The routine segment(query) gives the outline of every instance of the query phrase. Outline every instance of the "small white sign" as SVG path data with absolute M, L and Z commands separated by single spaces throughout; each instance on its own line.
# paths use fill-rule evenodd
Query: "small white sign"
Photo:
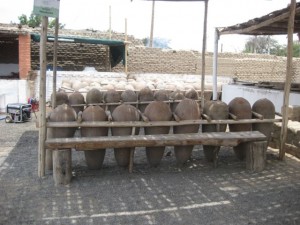
M 59 10 L 60 0 L 34 0 L 34 6 L 33 13 L 37 15 L 51 17 L 57 18 L 59 15 Z

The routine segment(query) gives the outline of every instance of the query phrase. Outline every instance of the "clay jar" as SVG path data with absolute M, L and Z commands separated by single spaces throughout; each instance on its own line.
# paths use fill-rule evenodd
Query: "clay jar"
M 265 118 L 263 119 L 274 119 L 275 117 L 275 107 L 273 103 L 269 100 L 265 98 L 264 99 L 260 99 L 255 102 L 252 107 L 252 111 L 253 111 L 260 114 Z M 252 130 L 259 131 L 264 134 L 267 137 L 268 143 L 271 137 L 271 134 L 273 130 L 273 123 L 253 123 L 252 126 Z
M 68 104 L 68 95 L 63 91 L 59 91 L 57 92 L 56 93 L 56 106 L 64 104 Z M 51 96 L 51 99 L 53 99 L 53 93 Z
M 196 101 L 195 101 L 191 99 L 183 99 L 177 106 L 174 113 L 181 119 L 179 120 L 195 120 L 200 119 L 200 110 L 199 106 Z M 174 148 L 176 160 L 178 164 L 182 164 L 186 162 L 191 156 L 192 151 L 194 146 L 192 145 L 187 145 L 185 146 L 174 146 Z M 173 130 L 174 134 L 182 134 L 197 133 L 199 130 L 199 124 L 194 125 L 174 126 Z
M 71 105 L 77 114 L 81 111 L 83 112 L 84 108 L 84 105 L 80 106 L 72 106 L 73 105 L 81 104 L 85 104 L 84 97 L 82 94 L 77 91 L 69 95 L 69 104 Z
M 175 91 L 170 94 L 170 100 L 181 100 L 185 98 L 184 93 L 182 91 L 178 90 Z M 178 104 L 178 102 L 173 102 L 175 103 L 171 103 L 171 108 L 172 112 L 174 112 Z
M 103 95 L 102 94 L 98 89 L 94 88 L 90 90 L 89 90 L 86 96 L 86 103 L 89 104 L 93 104 L 102 103 L 103 99 Z
M 114 121 L 138 121 L 140 120 L 140 116 L 137 109 L 134 106 L 126 104 L 123 104 L 117 107 L 116 107 L 112 114 L 112 117 Z M 131 148 L 114 148 L 114 153 L 116 161 L 119 166 L 128 166 L 130 157 L 130 152 Z M 128 136 L 132 135 L 132 128 L 128 127 L 121 127 L 123 128 L 117 127 L 113 127 L 112 130 L 112 135 L 115 136 Z M 139 134 L 139 129 L 136 129 L 135 134 Z
M 229 112 L 237 116 L 237 119 L 251 119 L 252 117 L 251 107 L 249 102 L 245 99 L 241 97 L 236 97 L 228 104 L 229 108 Z M 243 160 L 245 159 L 246 153 L 248 149 L 246 148 L 248 147 L 247 143 L 242 143 L 237 146 L 233 148 L 236 155 L 238 159 Z M 229 128 L 231 132 L 247 131 L 251 131 L 252 129 L 252 124 L 229 124 Z
M 72 164 L 71 149 L 62 149 L 58 150 L 53 150 L 53 174 L 54 180 L 56 185 L 61 184 L 66 184 L 70 183 L 72 176 Z M 66 122 L 75 121 L 76 117 L 76 113 L 74 109 L 66 104 L 63 104 L 56 107 L 51 113 L 49 119 L 50 122 Z M 72 128 L 53 128 L 50 135 L 54 138 L 66 138 L 73 137 L 75 132 L 76 128 Z
M 104 101 L 107 103 L 119 103 L 121 99 L 120 93 L 117 91 L 113 89 L 109 89 L 109 91 L 108 89 L 104 96 Z M 117 106 L 118 105 L 109 105 L 108 108 L 108 110 L 112 113 Z
M 124 102 L 136 102 L 138 98 L 137 97 L 137 93 L 136 95 L 135 91 L 131 90 L 126 90 L 122 92 L 121 97 L 121 101 Z
M 89 169 L 100 169 L 102 166 L 104 159 L 106 150 L 104 149 L 92 150 L 85 149 L 84 153 L 85 155 L 86 162 Z M 89 106 L 83 111 L 82 116 L 82 121 L 88 121 L 92 122 L 97 121 L 107 121 L 107 116 L 104 110 L 99 106 Z M 108 134 L 108 128 L 106 127 L 82 127 L 81 130 L 81 136 L 84 137 L 96 137 L 107 136 Z
M 51 112 L 49 119 L 50 122 L 64 122 L 75 121 L 76 119 L 76 113 L 74 109 L 68 105 L 67 104 L 63 104 L 58 106 Z M 56 138 L 64 138 L 73 137 L 75 132 L 76 128 L 52 128 L 53 136 L 51 137 Z
M 228 119 L 229 111 L 228 105 L 225 103 L 221 101 L 207 101 L 204 106 L 203 113 L 207 115 L 213 120 L 223 120 Z M 217 155 L 220 149 L 220 146 L 211 146 L 205 145 L 203 146 L 204 154 L 205 158 L 209 161 L 212 162 L 216 153 Z M 202 126 L 202 131 L 203 133 L 208 132 L 225 132 L 226 130 L 227 125 L 225 124 L 218 124 L 220 125 L 214 124 L 210 125 L 204 124 Z
M 146 87 L 142 89 L 141 89 L 138 95 L 138 99 L 140 102 L 144 102 L 153 101 L 154 99 L 154 95 L 151 89 L 147 87 Z M 139 110 L 143 113 L 148 104 L 139 104 Z
M 170 121 L 172 117 L 172 113 L 169 106 L 165 103 L 161 101 L 154 101 L 149 104 L 146 108 L 144 114 L 149 120 L 150 121 Z M 146 154 L 148 162 L 151 166 L 158 166 L 161 161 L 162 158 L 164 153 L 165 148 L 164 146 L 162 147 L 146 147 Z M 146 135 L 155 134 L 168 134 L 170 129 L 171 128 L 167 126 L 165 127 L 161 126 L 163 127 L 145 127 L 145 133 Z

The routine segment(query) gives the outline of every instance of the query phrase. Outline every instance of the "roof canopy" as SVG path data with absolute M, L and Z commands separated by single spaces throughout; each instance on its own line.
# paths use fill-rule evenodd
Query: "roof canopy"
M 126 42 L 117 40 L 101 39 L 86 38 L 80 37 L 60 36 L 59 35 L 58 40 L 59 42 L 78 43 L 97 44 L 106 45 L 110 47 L 111 61 L 111 67 L 113 67 L 117 65 L 122 59 L 124 66 L 125 62 L 125 46 Z M 36 42 L 40 42 L 40 34 L 31 34 L 31 39 Z M 52 35 L 47 35 L 47 41 L 50 42 L 54 41 L 55 37 Z
M 288 21 L 290 13 L 290 8 L 288 5 L 286 8 L 279 10 L 274 11 L 264 16 L 257 18 L 252 19 L 247 22 L 223 28 L 219 27 L 218 29 L 220 33 L 220 35 L 225 34 L 235 34 L 258 35 L 278 35 L 287 34 L 288 25 Z M 294 33 L 300 33 L 300 1 L 296 5 L 295 17 L 294 28 Z

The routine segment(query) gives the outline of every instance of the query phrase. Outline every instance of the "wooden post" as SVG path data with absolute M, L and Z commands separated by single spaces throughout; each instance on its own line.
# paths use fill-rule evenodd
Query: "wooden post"
M 39 118 L 39 138 L 38 159 L 38 176 L 42 178 L 45 174 L 45 148 L 46 132 L 47 134 L 46 127 L 46 68 L 47 64 L 46 55 L 47 31 L 48 23 L 48 17 L 43 16 L 42 19 L 41 37 L 40 42 L 40 76 L 39 103 L 39 107 L 40 111 Z
M 155 7 L 155 0 L 152 0 L 152 10 L 151 25 L 150 34 L 149 43 L 149 47 L 151 47 L 152 49 L 153 45 L 153 39 L 154 27 L 154 23 Z
M 290 93 L 291 81 L 293 69 L 293 40 L 294 24 L 295 16 L 296 0 L 291 0 L 290 9 L 290 13 L 288 25 L 288 37 L 287 58 L 287 64 L 286 79 L 284 89 L 284 98 L 282 110 L 282 123 L 280 139 L 279 160 L 283 160 L 285 156 L 285 150 L 284 148 L 286 140 L 287 133 L 288 117 L 288 113 L 289 97 Z
M 71 149 L 66 149 L 62 150 L 54 150 L 53 153 L 53 176 L 55 184 L 56 185 L 66 185 L 70 183 L 71 182 L 72 172 L 72 164 Z
M 111 41 L 112 36 L 111 29 L 111 4 L 109 7 L 109 38 Z
M 206 39 L 207 27 L 207 23 L 208 5 L 208 0 L 205 0 L 205 6 L 204 21 L 203 36 L 202 53 L 202 69 L 201 86 L 201 111 L 203 111 L 204 105 L 204 97 L 205 79 L 205 62 L 206 44 Z
M 54 109 L 56 106 L 56 95 L 57 77 L 57 51 L 58 41 L 59 23 L 59 18 L 56 18 L 55 21 L 55 36 L 53 50 L 53 83 L 52 100 L 52 108 Z
M 128 70 L 127 64 L 128 66 L 127 57 L 128 46 L 127 41 L 127 18 L 125 18 L 125 57 L 124 55 L 125 63 L 125 73 L 127 76 Z
M 135 147 L 134 147 L 130 149 L 130 153 L 129 166 L 129 173 L 132 173 L 133 169 L 133 163 Z M 136 135 L 135 134 L 136 127 L 132 127 L 132 135 Z
M 266 155 L 267 145 L 267 141 L 261 141 L 257 142 L 248 142 L 247 144 L 249 148 L 247 148 L 246 155 L 246 168 L 254 172 L 259 172 L 264 170 L 266 162 Z

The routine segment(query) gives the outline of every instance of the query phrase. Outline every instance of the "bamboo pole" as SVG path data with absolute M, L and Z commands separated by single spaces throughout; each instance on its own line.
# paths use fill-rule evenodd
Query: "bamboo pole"
M 112 36 L 111 29 L 111 4 L 109 7 L 109 38 L 111 41 Z
M 39 138 L 38 159 L 38 176 L 42 178 L 45 174 L 45 151 L 46 129 L 46 67 L 47 63 L 46 54 L 47 32 L 48 22 L 48 17 L 43 16 L 42 19 L 41 37 L 40 42 L 40 79 L 39 100 L 39 107 L 40 111 L 39 118 Z
M 153 45 L 153 38 L 154 28 L 154 24 L 155 8 L 155 0 L 152 0 L 152 10 L 151 25 L 150 34 L 149 43 L 149 47 L 151 47 L 152 49 Z
M 203 36 L 202 53 L 202 69 L 201 86 L 201 111 L 203 110 L 204 106 L 204 91 L 205 85 L 204 87 L 205 79 L 205 61 L 206 43 L 206 39 L 207 27 L 207 23 L 208 5 L 208 0 L 205 0 L 205 4 L 204 21 Z
M 287 58 L 287 66 L 286 79 L 284 89 L 284 98 L 282 110 L 282 123 L 280 139 L 279 160 L 283 160 L 285 156 L 285 148 L 284 148 L 286 140 L 287 135 L 288 113 L 289 98 L 290 92 L 292 74 L 293 70 L 292 65 L 293 67 L 293 42 L 294 22 L 295 18 L 296 0 L 291 0 L 290 9 L 290 13 L 288 25 L 288 37 Z
M 128 47 L 127 40 L 128 36 L 127 38 L 127 18 L 125 18 L 125 54 L 124 58 L 125 62 L 125 72 L 126 76 L 128 72 L 128 68 L 127 55 Z
M 218 43 L 220 35 L 219 36 L 219 31 L 216 27 L 215 30 L 215 35 L 214 46 L 213 63 L 213 100 L 217 100 L 218 99 L 217 84 L 217 77 L 218 61 Z
M 146 127 L 169 126 L 182 126 L 187 125 L 204 124 L 208 125 L 219 124 L 242 124 L 265 123 L 269 123 L 280 122 L 283 120 L 279 119 L 250 119 L 232 120 L 228 119 L 226 120 L 191 120 L 171 121 L 153 121 L 149 122 L 137 121 L 112 122 L 108 121 L 96 122 L 81 122 L 79 123 L 75 121 L 73 122 L 47 122 L 47 124 L 46 124 L 48 128 L 71 127 Z
M 56 96 L 57 78 L 57 51 L 58 41 L 59 23 L 59 18 L 56 18 L 55 21 L 55 36 L 53 50 L 53 83 L 52 100 L 52 108 L 54 109 L 56 106 Z

